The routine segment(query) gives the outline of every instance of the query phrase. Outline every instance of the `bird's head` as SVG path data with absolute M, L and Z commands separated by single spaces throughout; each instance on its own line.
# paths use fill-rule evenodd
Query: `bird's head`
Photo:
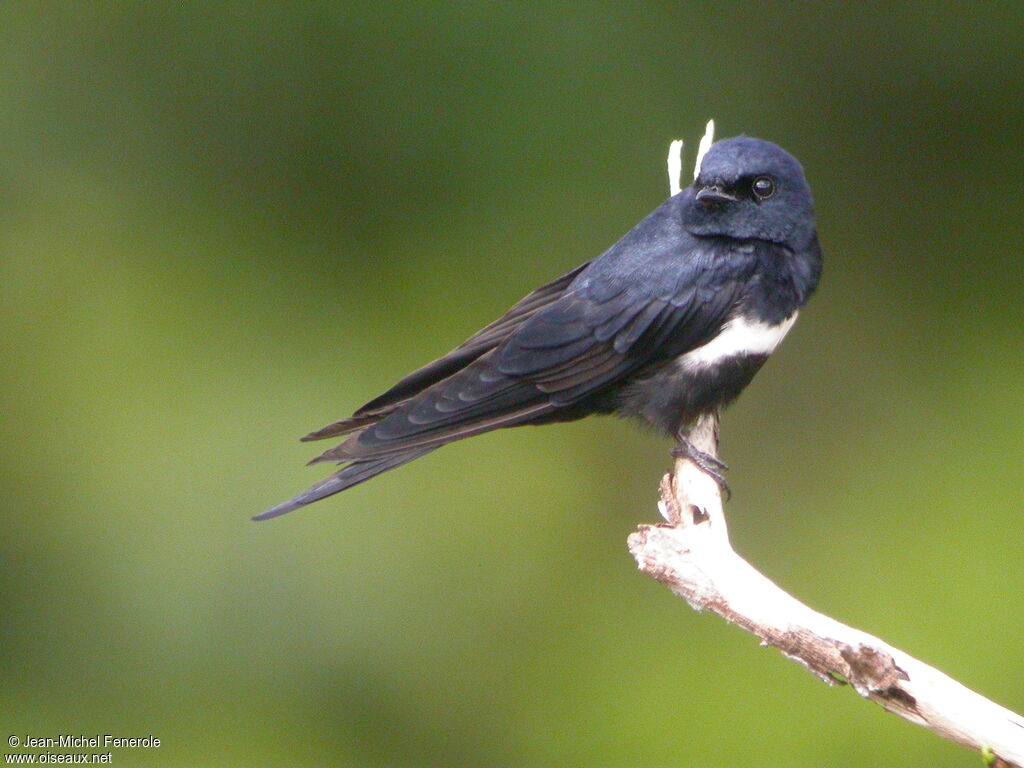
M 694 235 L 766 240 L 802 251 L 815 236 L 813 205 L 810 190 L 798 161 L 774 143 L 742 136 L 721 141 L 712 145 L 703 159 L 695 182 L 683 195 L 683 226 Z

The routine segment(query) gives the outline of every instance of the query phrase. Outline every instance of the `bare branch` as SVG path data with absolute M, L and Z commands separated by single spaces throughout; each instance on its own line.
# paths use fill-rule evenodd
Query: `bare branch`
M 699 611 L 710 611 L 753 634 L 831 685 L 848 682 L 858 694 L 911 722 L 929 729 L 942 737 L 982 753 L 990 764 L 1024 768 L 1024 718 L 973 692 L 937 670 L 870 635 L 820 614 L 790 596 L 739 556 L 730 545 L 719 485 L 688 459 L 678 459 L 673 473 L 662 480 L 659 508 L 668 525 L 642 526 L 629 539 L 629 547 L 641 570 L 661 582 Z M 700 450 L 717 457 L 717 416 L 703 420 L 690 434 L 690 442 Z
M 683 140 L 674 140 L 670 142 L 667 164 L 671 197 L 677 194 L 682 190 L 681 182 L 682 170 L 682 153 L 684 144 Z M 699 175 L 702 161 L 704 156 L 714 141 L 714 119 L 707 121 L 705 132 L 699 143 L 693 174 L 695 180 Z
M 667 161 L 670 191 L 671 196 L 678 194 L 682 189 L 681 183 L 682 167 L 682 153 L 684 144 L 683 140 L 672 140 L 670 144 Z
M 707 122 L 706 126 L 705 133 L 700 141 L 693 174 L 695 181 L 699 175 L 704 156 L 710 148 L 714 140 L 714 133 L 715 127 L 713 118 Z

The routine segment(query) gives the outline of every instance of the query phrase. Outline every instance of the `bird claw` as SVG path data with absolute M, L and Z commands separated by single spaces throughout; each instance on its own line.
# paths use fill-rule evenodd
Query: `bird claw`
M 673 458 L 689 460 L 718 484 L 727 501 L 731 499 L 732 492 L 722 473 L 729 469 L 728 465 L 716 457 L 698 449 L 686 438 L 680 437 L 678 445 L 669 452 Z

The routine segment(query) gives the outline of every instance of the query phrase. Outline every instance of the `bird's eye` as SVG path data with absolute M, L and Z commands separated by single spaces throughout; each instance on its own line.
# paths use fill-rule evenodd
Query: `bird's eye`
M 762 200 L 772 196 L 775 191 L 775 183 L 770 177 L 764 176 L 760 176 L 753 181 L 751 189 L 756 197 Z

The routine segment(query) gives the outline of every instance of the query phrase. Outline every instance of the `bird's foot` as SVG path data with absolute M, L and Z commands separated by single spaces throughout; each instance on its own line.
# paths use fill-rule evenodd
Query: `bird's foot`
M 702 471 L 713 479 L 719 486 L 727 500 L 731 499 L 731 490 L 722 473 L 729 469 L 728 465 L 716 457 L 698 449 L 686 437 L 680 437 L 676 447 L 669 451 L 672 457 L 678 459 L 686 459 L 692 462 Z

